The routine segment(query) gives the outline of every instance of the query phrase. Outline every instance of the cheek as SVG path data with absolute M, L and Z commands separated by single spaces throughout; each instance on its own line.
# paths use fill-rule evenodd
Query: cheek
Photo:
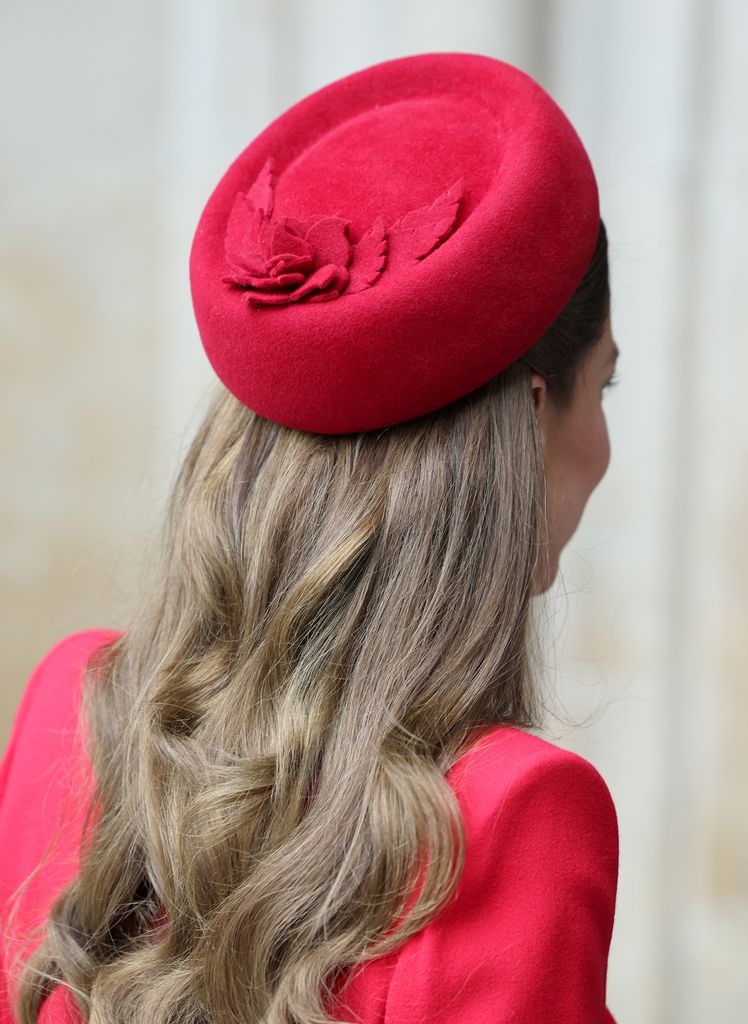
M 575 443 L 572 447 L 576 478 L 583 490 L 595 488 L 604 475 L 610 462 L 611 448 L 604 409 L 601 401 L 593 404 L 576 424 Z
M 549 490 L 548 507 L 551 542 L 557 553 L 569 540 L 577 528 L 590 495 L 605 474 L 610 460 L 610 442 L 604 412 L 599 402 L 593 402 L 566 424 L 566 429 L 556 435 L 558 444 L 547 470 Z
M 601 405 L 599 414 L 596 435 L 595 466 L 596 478 L 596 484 L 603 477 L 609 465 L 611 456 L 611 448 L 609 434 L 604 410 Z
M 598 405 L 590 410 L 576 425 L 574 436 L 570 441 L 568 451 L 567 473 L 569 510 L 572 516 L 576 520 L 590 495 L 605 474 L 610 461 L 611 449 L 606 419 L 602 407 Z

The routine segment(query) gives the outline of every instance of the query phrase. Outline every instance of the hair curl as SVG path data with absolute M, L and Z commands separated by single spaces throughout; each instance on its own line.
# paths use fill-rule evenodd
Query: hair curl
M 139 592 L 127 632 L 95 653 L 84 676 L 82 716 L 90 727 L 87 749 L 96 785 L 81 837 L 79 873 L 53 902 L 44 940 L 21 969 L 15 1006 L 20 1024 L 35 1024 L 43 1001 L 59 983 L 69 988 L 85 1019 L 99 1024 L 236 1021 L 242 1024 L 328 1024 L 324 999 L 351 968 L 397 947 L 431 920 L 456 891 L 465 853 L 459 805 L 443 774 L 467 748 L 475 727 L 505 723 L 532 729 L 543 722 L 531 583 L 534 566 L 543 553 L 545 501 L 542 448 L 529 383 L 530 370 L 541 372 L 559 408 L 571 402 L 579 367 L 601 336 L 609 313 L 607 238 L 603 222 L 589 270 L 563 312 L 527 353 L 475 392 L 431 414 L 375 432 L 331 436 L 295 431 L 261 418 L 220 387 L 197 432 L 175 482 L 152 570 Z M 424 862 L 429 857 L 419 897 L 394 931 Z

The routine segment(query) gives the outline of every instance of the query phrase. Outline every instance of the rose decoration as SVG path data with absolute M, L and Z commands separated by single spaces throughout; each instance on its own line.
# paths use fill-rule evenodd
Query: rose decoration
M 246 192 L 237 194 L 228 220 L 224 249 L 230 273 L 222 279 L 232 286 L 246 290 L 247 301 L 256 306 L 286 304 L 303 301 L 312 303 L 333 300 L 343 294 L 353 294 L 374 285 L 387 264 L 388 271 L 414 263 L 429 253 L 452 232 L 463 187 L 462 179 L 430 205 L 408 213 L 388 229 L 380 216 L 355 244 L 348 235 L 349 222 L 337 215 L 319 215 L 303 221 L 292 217 L 273 219 L 274 183 L 272 159 L 268 159 L 252 187 Z

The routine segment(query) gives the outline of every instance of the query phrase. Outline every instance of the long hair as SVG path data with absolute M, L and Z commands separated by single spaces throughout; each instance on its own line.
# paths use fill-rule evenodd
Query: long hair
M 607 238 L 602 221 L 596 250 L 584 279 L 560 316 L 524 356 L 471 394 L 431 414 L 378 431 L 333 436 L 295 431 L 261 418 L 220 387 L 194 438 L 171 493 L 153 567 L 138 593 L 126 632 L 95 652 L 84 675 L 81 710 L 94 786 L 80 842 L 80 870 L 52 904 L 43 941 L 20 968 L 14 1007 L 21 1024 L 36 1022 L 44 999 L 60 983 L 70 991 L 85 1020 L 99 1024 L 326 1023 L 326 997 L 351 968 L 390 951 L 425 926 L 455 893 L 466 855 L 460 808 L 443 774 L 468 747 L 474 729 L 506 722 L 525 729 L 543 724 L 543 705 L 531 579 L 544 550 L 545 482 L 542 445 L 529 383 L 530 369 L 541 371 L 558 406 L 569 403 L 581 363 L 602 334 L 609 309 Z M 407 910 L 418 874 L 423 874 L 419 896 Z

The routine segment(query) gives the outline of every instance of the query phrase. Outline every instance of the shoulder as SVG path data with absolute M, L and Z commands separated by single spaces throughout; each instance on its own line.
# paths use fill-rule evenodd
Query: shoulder
M 440 1024 L 459 1019 L 464 1024 L 480 1024 L 487 1020 L 510 1020 L 523 1024 L 552 1020 L 561 1024 L 604 1020 L 607 959 L 615 915 L 618 865 L 618 834 L 615 808 L 608 788 L 598 770 L 587 759 L 513 726 L 499 726 L 485 733 L 448 771 L 448 780 L 457 795 L 463 817 L 466 852 L 464 868 L 454 895 L 436 916 L 397 951 L 386 998 L 385 1024 Z
M 40 678 L 48 676 L 50 672 L 82 670 L 94 650 L 122 635 L 122 631 L 108 628 L 92 628 L 71 633 L 56 641 L 41 657 L 32 670 L 28 684 L 37 682 Z
M 489 729 L 451 768 L 446 775 L 459 800 L 464 820 L 469 867 L 465 883 L 469 889 L 472 880 L 478 887 L 495 868 L 502 851 L 512 860 L 519 858 L 530 866 L 552 854 L 557 870 L 564 865 L 565 858 L 584 870 L 586 855 L 608 881 L 618 876 L 618 821 L 614 801 L 603 776 L 586 758 L 514 726 L 502 725 Z
M 6 916 L 23 883 L 29 886 L 17 907 L 19 934 L 23 937 L 41 923 L 52 901 L 76 871 L 80 828 L 91 781 L 82 763 L 83 773 L 79 775 L 78 716 L 80 683 L 87 660 L 96 649 L 121 635 L 120 631 L 100 628 L 70 633 L 49 647 L 33 667 L 27 679 L 14 717 L 9 740 L 0 764 L 0 926 L 7 944 L 0 951 L 0 978 L 4 978 L 16 937 L 8 934 Z M 3 1015 L 3 983 L 0 979 L 0 1020 Z M 37 870 L 54 847 L 54 854 L 44 864 L 44 870 Z M 49 1003 L 58 1003 L 57 988 Z
M 18 709 L 18 715 L 23 715 L 25 706 L 36 703 L 42 692 L 54 702 L 55 696 L 60 696 L 63 692 L 57 683 L 63 678 L 76 678 L 81 674 L 93 652 L 103 645 L 121 636 L 121 631 L 103 628 L 95 628 L 75 632 L 65 636 L 53 644 L 42 656 L 33 667 L 24 689 Z M 45 706 L 49 706 L 45 699 Z
M 486 729 L 446 774 L 446 778 L 461 800 L 489 813 L 496 811 L 496 804 L 505 801 L 511 793 L 522 792 L 529 796 L 537 790 L 550 788 L 556 790 L 563 789 L 572 782 L 585 792 L 593 790 L 600 801 L 613 805 L 612 797 L 603 776 L 592 763 L 577 753 L 558 746 L 519 727 L 505 724 Z
M 0 766 L 0 804 L 7 792 L 11 770 L 16 778 L 28 765 L 29 760 L 39 761 L 59 751 L 75 727 L 80 680 L 87 661 L 96 649 L 121 635 L 121 631 L 101 628 L 73 632 L 54 643 L 34 665 L 25 684 L 14 717 L 8 742 Z

